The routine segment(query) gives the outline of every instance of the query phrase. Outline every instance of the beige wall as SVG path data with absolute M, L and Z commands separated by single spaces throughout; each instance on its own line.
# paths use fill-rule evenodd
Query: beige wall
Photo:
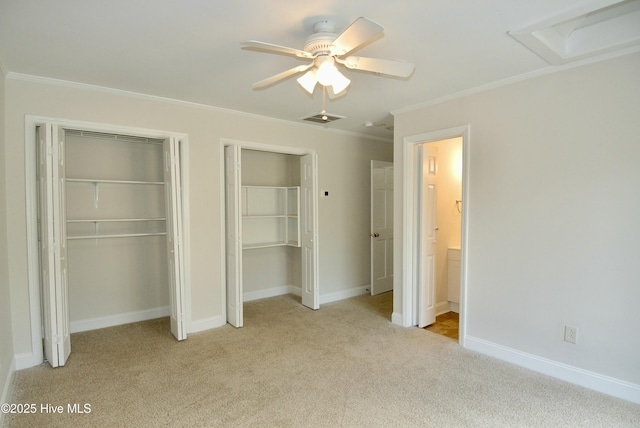
M 640 54 L 636 53 L 519 82 L 439 104 L 397 114 L 395 118 L 395 161 L 397 189 L 403 186 L 403 139 L 409 136 L 466 125 L 470 126 L 469 159 L 469 200 L 464 202 L 469 214 L 468 240 L 466 320 L 468 341 L 500 352 L 513 349 L 516 358 L 528 355 L 534 364 L 558 363 L 640 385 L 640 343 L 637 339 L 640 328 L 638 243 L 640 239 L 640 119 Z M 578 327 L 578 345 L 563 342 L 565 324 Z M 401 260 L 396 259 L 396 290 L 402 282 Z M 402 206 L 396 206 L 396 230 L 402 230 Z M 402 313 L 402 294 L 397 291 L 393 311 Z M 396 254 L 401 256 L 403 239 L 396 234 Z
M 320 200 L 319 211 L 320 243 L 320 295 L 369 284 L 369 165 L 371 159 L 392 160 L 392 144 L 343 133 L 337 133 L 319 126 L 297 124 L 234 112 L 80 87 L 54 85 L 38 80 L 29 80 L 16 77 L 6 81 L 6 138 L 6 177 L 12 177 L 12 185 L 7 195 L 8 244 L 12 250 L 8 259 L 15 353 L 20 355 L 31 353 L 26 239 L 24 122 L 26 114 L 187 133 L 189 137 L 190 196 L 191 266 L 191 322 L 203 325 L 221 318 L 223 302 L 221 241 L 222 237 L 220 172 L 221 162 L 220 138 L 312 149 L 318 152 L 319 188 L 331 190 L 332 196 Z
M 4 73 L 0 67 L 0 403 L 7 402 L 5 394 L 9 385 L 9 381 L 11 374 L 14 353 L 13 349 L 10 297 L 8 254 L 8 244 L 6 216 L 8 205 L 6 190 L 9 183 L 5 171 L 9 162 L 6 155 L 5 124 L 5 80 Z M 0 424 L 3 418 L 0 414 Z

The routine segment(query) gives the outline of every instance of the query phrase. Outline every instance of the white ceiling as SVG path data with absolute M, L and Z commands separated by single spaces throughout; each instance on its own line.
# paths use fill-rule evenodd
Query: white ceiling
M 508 34 L 575 10 L 610 4 L 615 0 L 486 0 L 482 1 L 406 0 L 395 1 L 367 0 L 321 0 L 304 2 L 291 0 L 153 0 L 76 0 L 54 1 L 30 0 L 0 0 L 0 57 L 4 71 L 13 75 L 25 74 L 101 86 L 208 105 L 294 121 L 322 110 L 322 96 L 318 88 L 312 98 L 291 78 L 265 90 L 252 90 L 252 83 L 303 63 L 297 58 L 240 49 L 240 43 L 251 39 L 301 49 L 315 22 L 322 19 L 334 20 L 338 33 L 361 15 L 384 26 L 384 36 L 356 52 L 360 56 L 406 60 L 415 63 L 415 72 L 408 80 L 387 78 L 363 72 L 341 70 L 352 82 L 346 95 L 327 102 L 327 112 L 347 117 L 324 126 L 392 140 L 393 132 L 385 127 L 394 123 L 390 111 L 424 103 L 460 92 L 550 67 L 548 63 Z M 367 121 L 376 123 L 371 129 L 364 126 Z

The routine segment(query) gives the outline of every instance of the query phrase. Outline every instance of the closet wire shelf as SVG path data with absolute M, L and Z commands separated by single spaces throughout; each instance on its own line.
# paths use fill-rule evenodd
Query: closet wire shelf
M 126 180 L 96 179 L 94 178 L 66 178 L 65 182 L 90 183 L 94 185 L 94 205 L 97 209 L 98 198 L 97 189 L 98 184 L 124 184 L 147 185 L 160 185 L 164 186 L 166 182 L 154 181 Z M 143 232 L 139 233 L 104 234 L 82 235 L 67 235 L 65 239 L 69 240 L 101 239 L 118 238 L 142 237 L 157 236 L 166 236 L 167 232 Z M 166 218 L 163 217 L 159 218 L 132 218 L 110 219 L 77 219 L 67 220 L 67 223 L 94 223 L 95 226 L 99 223 L 127 222 L 166 221 Z
M 67 240 L 95 239 L 118 238 L 136 237 L 155 236 L 166 236 L 166 232 L 146 232 L 142 233 L 134 233 L 112 234 L 105 234 L 83 235 L 71 236 L 67 235 Z M 110 219 L 83 219 L 67 220 L 67 223 L 93 223 L 95 224 L 100 223 L 123 222 L 135 222 L 158 221 L 166 221 L 166 218 L 162 217 L 163 218 L 132 218 Z

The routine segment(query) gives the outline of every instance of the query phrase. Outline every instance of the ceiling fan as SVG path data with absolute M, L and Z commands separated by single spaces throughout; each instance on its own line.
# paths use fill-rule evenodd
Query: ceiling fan
M 257 82 L 252 85 L 254 89 L 263 89 L 295 74 L 307 72 L 296 80 L 308 93 L 312 94 L 318 82 L 325 88 L 330 88 L 329 96 L 336 96 L 344 92 L 351 82 L 337 69 L 336 64 L 342 65 L 349 69 L 365 71 L 387 76 L 406 78 L 410 76 L 414 69 L 414 65 L 410 62 L 353 56 L 348 54 L 382 36 L 383 29 L 379 24 L 361 16 L 340 34 L 336 34 L 334 24 L 329 21 L 319 21 L 314 24 L 314 33 L 308 37 L 302 50 L 251 40 L 242 43 L 242 48 L 281 54 L 291 55 L 303 60 L 312 60 L 307 64 L 297 66 Z

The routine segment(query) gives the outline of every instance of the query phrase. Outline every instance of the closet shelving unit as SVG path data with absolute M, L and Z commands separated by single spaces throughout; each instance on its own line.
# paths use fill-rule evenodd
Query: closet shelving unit
M 67 219 L 67 224 L 93 224 L 93 234 L 89 235 L 67 235 L 67 240 L 90 239 L 121 238 L 133 237 L 156 236 L 166 236 L 166 232 L 156 232 L 118 233 L 100 234 L 98 224 L 129 223 L 166 222 L 166 217 L 143 217 L 141 218 L 102 218 L 80 219 Z M 94 207 L 98 209 L 99 191 L 99 186 L 102 184 L 128 185 L 140 185 L 165 186 L 164 182 L 139 181 L 123 180 L 108 180 L 86 179 L 66 179 L 67 182 L 83 183 L 92 184 L 94 187 Z
M 300 247 L 299 197 L 300 187 L 252 186 L 241 186 L 241 198 L 243 229 L 243 249 L 252 249 L 282 246 Z
M 166 236 L 166 218 L 163 210 L 150 209 L 161 215 L 146 215 L 148 210 L 144 207 L 136 209 L 143 212 L 143 216 L 125 207 L 131 199 L 146 200 L 150 198 L 163 203 L 163 197 L 158 195 L 155 189 L 160 188 L 164 196 L 165 181 L 157 181 L 159 168 L 147 175 L 143 173 L 136 172 L 137 178 L 150 178 L 150 180 L 141 179 L 129 179 L 131 174 L 123 171 L 119 174 L 121 179 L 107 179 L 91 177 L 87 177 L 89 171 L 75 172 L 73 177 L 67 177 L 65 187 L 68 201 L 70 196 L 77 201 L 83 198 L 80 210 L 67 207 L 67 240 L 123 238 L 154 236 Z M 118 136 L 114 136 L 115 140 L 108 138 L 110 142 L 129 147 L 123 147 L 124 153 L 128 154 L 132 149 L 141 145 L 158 147 L 160 153 L 161 141 L 155 140 L 138 139 L 131 141 L 117 141 Z M 109 197 L 109 207 L 103 207 L 100 203 L 101 187 Z M 93 190 L 93 210 L 89 209 L 86 192 Z M 101 135 L 94 133 L 99 139 L 106 138 Z M 127 203 L 118 199 L 127 199 Z M 104 175 L 99 171 L 97 175 Z

